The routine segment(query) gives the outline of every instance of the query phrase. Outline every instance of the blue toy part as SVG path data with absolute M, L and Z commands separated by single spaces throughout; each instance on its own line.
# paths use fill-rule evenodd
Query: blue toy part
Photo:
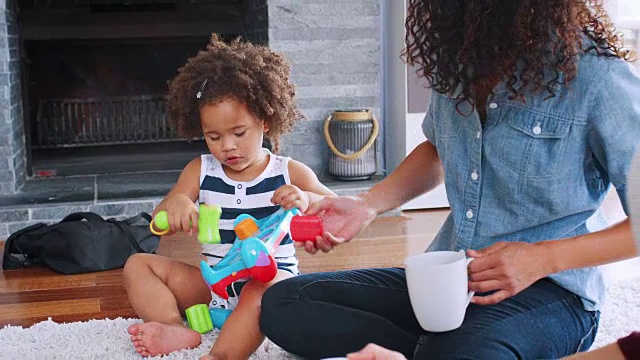
M 244 240 L 244 244 L 240 250 L 240 255 L 243 262 L 246 268 L 250 268 L 254 266 L 267 266 L 266 260 L 263 256 L 268 256 L 269 252 L 267 248 L 263 242 L 256 238 L 249 238 Z
M 215 265 L 214 264 L 214 268 L 222 268 L 229 265 L 232 262 L 238 257 L 240 251 L 243 244 L 237 237 L 236 239 L 232 246 L 222 259 Z
M 211 308 L 210 310 L 209 308 L 209 313 L 213 326 L 218 329 L 221 329 L 229 315 L 231 314 L 232 310 L 217 308 Z
M 265 218 L 258 220 L 246 214 L 239 215 L 234 222 L 234 226 L 248 218 L 252 218 L 260 230 L 256 236 L 241 240 L 237 238 L 229 251 L 221 261 L 212 267 L 201 261 L 200 268 L 203 277 L 213 292 L 227 300 L 226 286 L 238 280 L 252 276 L 261 281 L 269 281 L 275 276 L 276 266 L 273 255 L 282 240 L 289 233 L 291 221 L 295 215 L 300 215 L 300 210 L 296 208 L 287 210 L 281 208 L 273 214 Z
M 212 267 L 207 264 L 203 259 L 200 264 L 202 275 L 205 281 L 210 287 L 227 277 L 237 277 L 234 281 L 241 279 L 238 275 L 242 270 L 249 269 L 255 266 L 267 266 L 267 262 L 269 255 L 269 251 L 263 242 L 256 238 L 248 238 L 241 241 L 236 240 L 230 251 L 227 254 L 219 263 Z M 234 249 L 236 244 L 242 245 Z
M 290 223 L 294 216 L 302 214 L 298 208 L 294 208 L 289 210 L 285 210 L 281 208 L 273 214 L 256 222 L 261 231 L 259 236 L 262 241 L 264 241 L 271 254 L 274 254 L 280 243 L 289 232 L 290 230 Z

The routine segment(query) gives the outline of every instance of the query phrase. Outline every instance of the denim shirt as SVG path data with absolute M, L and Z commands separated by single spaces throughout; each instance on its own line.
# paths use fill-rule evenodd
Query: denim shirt
M 524 100 L 510 100 L 506 84 L 499 84 L 487 102 L 485 123 L 481 124 L 478 114 L 467 105 L 459 107 L 463 115 L 456 111 L 457 99 L 433 92 L 429 109 L 423 123 L 424 135 L 436 147 L 444 168 L 446 190 L 451 209 L 450 214 L 427 251 L 444 250 L 481 249 L 501 241 L 523 241 L 531 243 L 567 238 L 603 229 L 608 226 L 600 206 L 610 186 L 615 187 L 626 209 L 625 185 L 632 157 L 640 137 L 640 78 L 630 64 L 621 60 L 586 54 L 579 59 L 577 75 L 569 85 L 557 88 L 555 97 L 548 98 L 548 92 L 524 96 Z M 597 310 L 601 307 L 605 291 L 603 279 L 597 266 L 560 272 L 549 276 L 551 280 L 580 297 L 586 310 Z

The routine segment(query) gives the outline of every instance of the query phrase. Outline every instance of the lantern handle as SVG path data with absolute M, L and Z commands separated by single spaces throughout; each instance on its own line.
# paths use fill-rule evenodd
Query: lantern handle
M 354 121 L 358 121 L 371 119 L 373 122 L 373 129 L 370 137 L 361 149 L 351 154 L 345 154 L 337 149 L 332 140 L 329 131 L 329 127 L 330 121 L 334 118 L 334 114 L 330 114 L 324 122 L 324 135 L 327 143 L 331 151 L 337 156 L 346 160 L 353 160 L 363 155 L 374 144 L 379 132 L 378 122 L 369 109 L 365 112 L 340 112 L 339 119 L 341 120 Z

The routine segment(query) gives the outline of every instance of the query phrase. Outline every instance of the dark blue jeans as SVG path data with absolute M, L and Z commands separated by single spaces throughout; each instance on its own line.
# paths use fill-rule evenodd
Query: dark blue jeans
M 303 275 L 285 280 L 274 285 L 264 294 L 260 320 L 261 329 L 268 338 L 289 352 L 311 359 L 340 356 L 359 350 L 368 343 L 374 343 L 401 352 L 409 359 L 553 359 L 588 349 L 594 341 L 600 313 L 585 311 L 578 297 L 548 280 L 540 280 L 518 294 L 492 306 L 469 305 L 462 327 L 449 332 L 437 333 L 425 332 L 418 324 L 410 304 L 404 269 L 387 268 L 383 269 L 368 269 Z

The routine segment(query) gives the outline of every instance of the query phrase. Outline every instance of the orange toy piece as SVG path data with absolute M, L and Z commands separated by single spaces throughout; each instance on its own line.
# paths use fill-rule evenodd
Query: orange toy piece
M 260 230 L 258 226 L 253 218 L 246 218 L 241 221 L 235 226 L 234 230 L 239 240 L 243 240 L 250 237 L 253 234 Z

